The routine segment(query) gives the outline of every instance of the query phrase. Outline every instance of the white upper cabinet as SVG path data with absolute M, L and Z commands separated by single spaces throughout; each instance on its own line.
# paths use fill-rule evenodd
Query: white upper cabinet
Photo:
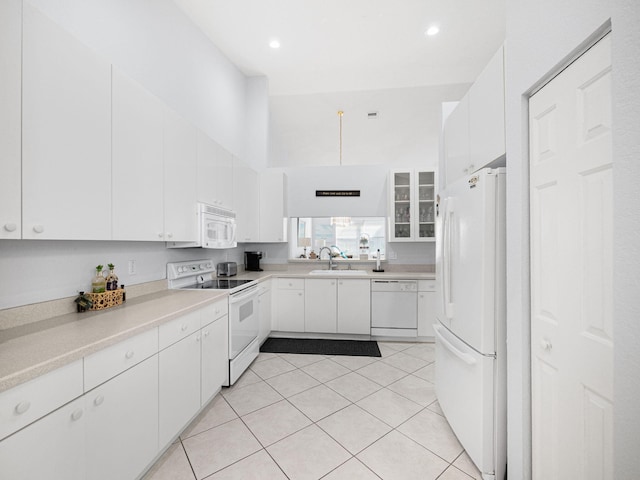
M 164 224 L 165 240 L 170 241 L 195 241 L 198 235 L 197 214 L 197 194 L 196 190 L 197 176 L 197 129 L 191 124 L 169 108 L 164 108 Z
M 164 240 L 163 197 L 163 128 L 164 106 L 158 99 L 138 84 L 114 67 L 113 71 L 112 146 L 112 239 L 117 240 Z
M 39 11 L 25 2 L 23 8 L 22 178 L 23 239 L 61 239 L 102 240 L 111 238 L 111 65 Z
M 448 185 L 459 178 L 474 172 L 501 158 L 505 153 L 504 55 L 504 50 L 502 46 L 492 58 L 465 96 L 446 120 L 444 130 L 444 152 L 446 168 L 446 181 Z
M 446 121 L 444 132 L 444 150 L 446 173 L 446 181 L 448 184 L 468 173 L 471 167 L 469 156 L 469 96 L 465 95 L 448 117 Z
M 197 191 L 198 201 L 204 203 L 229 210 L 233 210 L 233 156 L 221 146 L 214 141 L 201 131 L 198 131 L 197 150 Z
M 234 185 L 233 186 L 234 198 L 233 203 L 235 208 L 236 218 L 236 237 L 238 242 L 257 242 L 259 239 L 259 196 L 260 190 L 258 173 L 250 167 L 238 159 L 234 159 L 233 174 Z
M 434 170 L 422 171 L 416 171 L 408 170 L 395 170 L 390 173 L 389 241 L 393 242 L 434 241 L 435 237 L 435 180 L 436 176 Z
M 285 194 L 286 190 L 286 174 L 279 172 L 275 172 L 267 171 L 260 174 L 260 193 L 259 197 L 260 205 L 259 209 L 260 233 L 260 242 L 275 243 L 287 241 L 286 198 Z
M 21 0 L 3 0 L 0 4 L 0 72 L 2 72 L 2 88 L 0 88 L 0 239 L 21 239 L 21 49 L 22 36 L 21 21 Z
M 470 89 L 469 94 L 469 160 L 472 165 L 484 166 L 505 154 L 505 128 L 504 71 L 503 48 L 502 46 L 488 64 Z

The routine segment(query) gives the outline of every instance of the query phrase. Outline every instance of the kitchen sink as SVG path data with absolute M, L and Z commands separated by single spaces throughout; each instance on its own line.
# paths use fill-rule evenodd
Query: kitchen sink
M 339 276 L 349 276 L 366 275 L 369 273 L 365 270 L 330 270 L 326 269 L 324 270 L 314 270 L 309 273 L 312 275 Z

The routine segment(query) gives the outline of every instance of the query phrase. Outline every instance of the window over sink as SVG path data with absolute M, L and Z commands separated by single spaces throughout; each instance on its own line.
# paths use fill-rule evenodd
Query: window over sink
M 290 252 L 288 256 L 292 259 L 316 259 L 322 247 L 326 247 L 330 249 L 334 257 L 349 260 L 375 260 L 379 248 L 382 260 L 384 258 L 386 241 L 386 217 L 298 217 L 291 219 L 290 224 L 291 228 L 290 237 L 295 240 L 289 243 Z M 322 254 L 324 259 L 328 258 L 325 249 Z

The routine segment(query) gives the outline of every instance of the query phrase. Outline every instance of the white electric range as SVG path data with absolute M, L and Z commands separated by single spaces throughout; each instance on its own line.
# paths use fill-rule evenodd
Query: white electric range
M 230 277 L 216 277 L 216 270 L 212 260 L 200 260 L 194 261 L 167 263 L 167 277 L 170 289 L 228 291 L 229 295 L 228 336 L 229 365 L 228 386 L 233 385 L 246 369 L 258 355 L 259 349 L 258 332 L 259 334 L 258 302 L 259 292 L 257 282 L 253 280 L 240 280 Z

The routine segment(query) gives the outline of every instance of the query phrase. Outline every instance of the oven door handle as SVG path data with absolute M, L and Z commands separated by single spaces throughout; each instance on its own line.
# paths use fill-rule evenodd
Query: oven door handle
M 253 296 L 257 296 L 259 294 L 257 284 L 244 290 L 239 294 L 235 295 L 231 294 L 229 298 L 230 303 L 233 304 L 244 301 L 244 300 Z

